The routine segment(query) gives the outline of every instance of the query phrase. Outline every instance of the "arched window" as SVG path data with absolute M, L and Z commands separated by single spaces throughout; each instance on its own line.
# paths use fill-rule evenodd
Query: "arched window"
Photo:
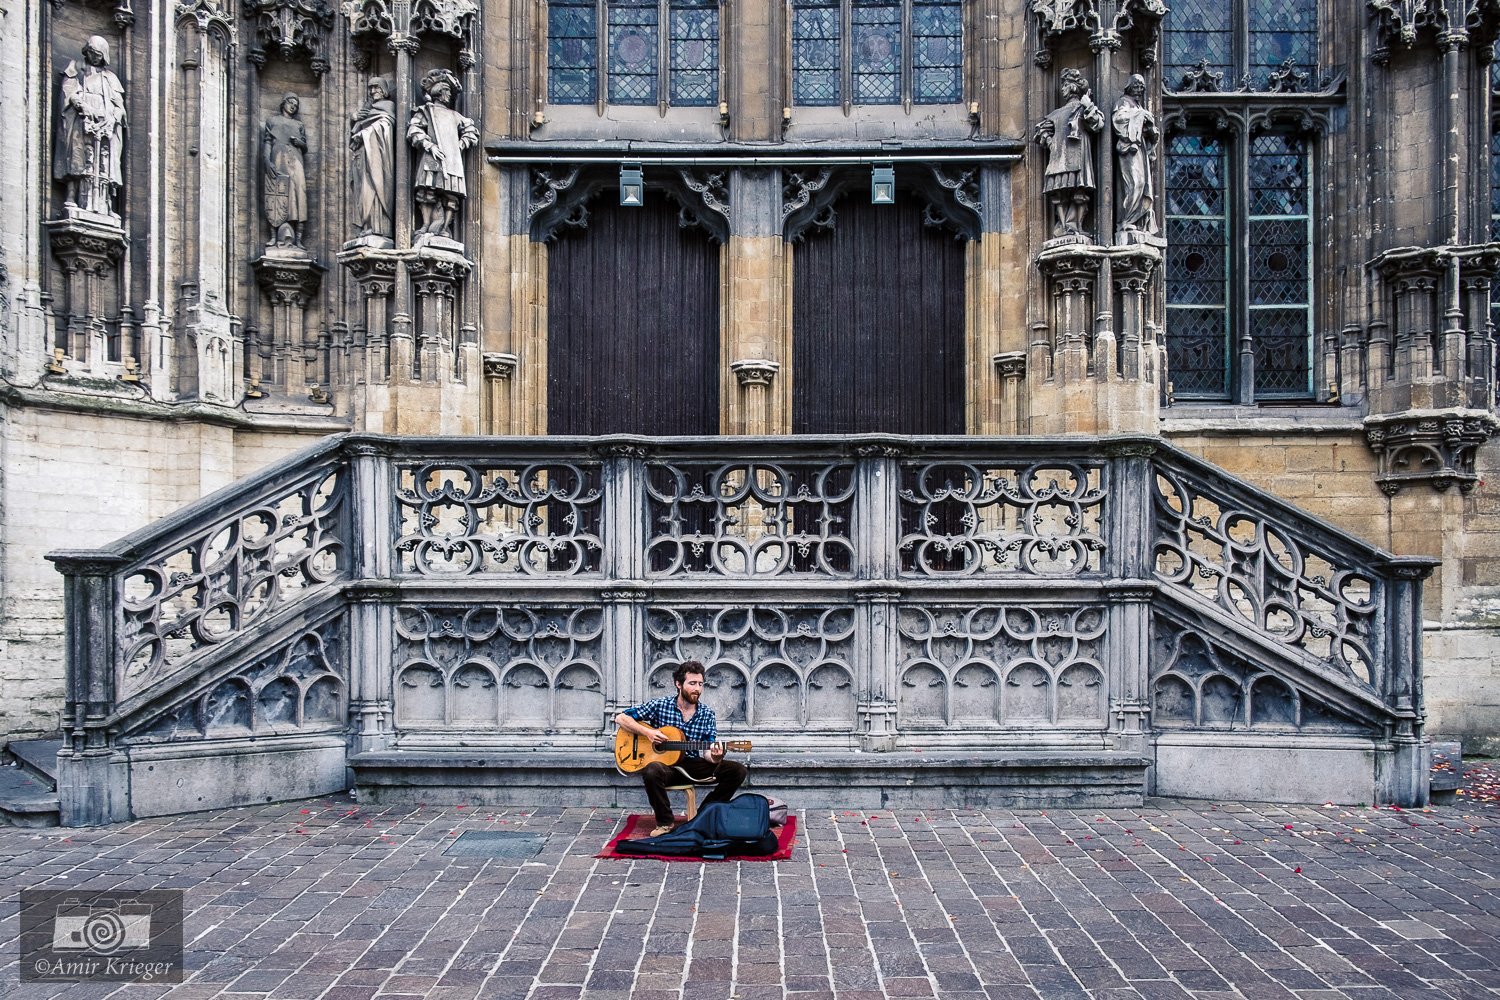
M 804 106 L 827 106 L 960 103 L 962 99 L 961 69 L 963 49 L 961 0 L 791 0 L 792 103 Z
M 1317 68 L 1316 0 L 1175 0 L 1165 22 L 1164 99 L 1167 116 L 1188 126 L 1172 135 L 1166 145 L 1167 300 L 1166 333 L 1169 377 L 1176 399 L 1243 402 L 1313 398 L 1315 394 L 1313 175 L 1313 134 L 1285 130 L 1274 122 L 1287 93 L 1314 93 Z
M 715 106 L 719 99 L 719 6 L 717 0 L 548 0 L 548 102 L 555 104 L 594 104 L 600 99 L 600 79 L 605 80 L 605 103 L 630 105 Z M 600 45 L 600 24 L 604 25 L 604 46 Z

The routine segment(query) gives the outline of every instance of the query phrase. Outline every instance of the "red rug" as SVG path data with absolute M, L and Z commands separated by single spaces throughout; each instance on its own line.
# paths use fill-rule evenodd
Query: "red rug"
M 648 814 L 628 816 L 622 830 L 612 838 L 595 858 L 631 860 L 650 859 L 670 861 L 706 862 L 711 860 L 755 862 L 785 860 L 791 857 L 796 831 L 796 818 L 790 814 L 780 828 L 772 827 L 778 834 L 778 850 L 770 855 L 753 857 L 743 856 L 730 856 L 722 859 L 644 854 L 626 854 L 617 852 L 616 847 L 621 841 L 642 839 L 649 835 L 655 824 L 654 817 Z

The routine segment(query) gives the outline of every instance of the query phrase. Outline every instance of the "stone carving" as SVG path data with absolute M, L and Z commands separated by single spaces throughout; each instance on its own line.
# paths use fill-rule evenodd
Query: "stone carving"
M 1153 491 L 1154 524 L 1153 573 L 1171 592 L 1207 602 L 1228 616 L 1362 684 L 1379 688 L 1376 677 L 1384 667 L 1376 628 L 1385 605 L 1385 582 L 1366 566 L 1359 555 L 1336 538 L 1327 537 L 1320 525 L 1299 525 L 1288 517 L 1273 521 L 1261 499 L 1239 491 L 1236 484 L 1187 471 L 1158 468 Z
M 1383 492 L 1393 497 L 1405 486 L 1425 482 L 1440 493 L 1455 485 L 1463 495 L 1472 492 L 1481 481 L 1475 464 L 1477 452 L 1500 428 L 1500 422 L 1484 411 L 1466 409 L 1419 416 L 1409 414 L 1373 415 L 1365 419 L 1366 440 L 1380 461 L 1376 480 Z
M 844 462 L 829 464 L 752 462 L 731 465 L 654 462 L 647 465 L 647 491 L 652 532 L 647 544 L 648 573 L 669 576 L 709 572 L 725 576 L 758 577 L 796 574 L 847 577 L 853 574 L 855 548 L 852 532 L 854 496 L 854 465 Z
M 1017 573 L 1056 577 L 1098 572 L 1102 566 L 1108 491 L 1103 487 L 1104 469 L 1098 462 L 1018 464 L 947 462 L 903 465 L 900 478 L 899 543 L 901 574 L 938 577 Z
M 1048 158 L 1043 185 L 1054 212 L 1053 237 L 1081 242 L 1086 241 L 1084 228 L 1092 205 L 1095 182 L 1093 135 L 1104 129 L 1104 115 L 1091 98 L 1089 84 L 1078 70 L 1070 68 L 1062 70 L 1060 87 L 1063 104 L 1035 125 L 1033 140 L 1048 149 Z
M 262 155 L 264 207 L 266 219 L 272 230 L 272 236 L 266 247 L 303 249 L 303 225 L 307 218 L 307 188 L 304 164 L 304 157 L 308 147 L 307 135 L 302 122 L 298 118 L 301 99 L 294 93 L 287 93 L 281 101 L 279 113 L 267 119 L 262 129 Z
M 270 653 L 257 656 L 250 664 L 191 700 L 168 709 L 131 735 L 134 742 L 188 741 L 214 737 L 295 735 L 342 730 L 345 722 L 345 680 L 339 675 L 345 661 L 343 625 L 339 617 L 307 631 Z
M 1096 606 L 1062 607 L 982 604 L 966 605 L 901 606 L 898 611 L 899 642 L 897 668 L 900 675 L 899 711 L 902 730 L 922 731 L 1020 726 L 1027 728 L 1061 726 L 1103 729 L 1106 719 L 1105 636 L 1109 619 L 1104 608 Z
M 1115 106 L 1112 117 L 1120 185 L 1120 197 L 1116 207 L 1116 243 L 1153 242 L 1142 237 L 1155 237 L 1159 233 L 1154 206 L 1154 163 L 1159 132 L 1155 118 L 1146 103 L 1146 84 L 1142 75 L 1134 74 L 1129 79 L 1124 93 Z
M 1372 727 L 1325 704 L 1306 691 L 1252 661 L 1210 644 L 1203 634 L 1157 614 L 1151 690 L 1152 720 L 1162 729 L 1213 729 L 1291 733 L 1368 733 Z
M 415 233 L 417 238 L 453 240 L 455 222 L 466 195 L 464 152 L 479 141 L 477 123 L 452 108 L 459 90 L 458 79 L 449 70 L 437 69 L 429 72 L 421 82 L 427 101 L 414 110 L 407 131 L 407 140 L 422 154 L 416 166 L 414 183 L 420 223 Z
M 118 225 L 120 217 L 114 206 L 116 195 L 123 182 L 121 158 L 126 116 L 123 85 L 109 66 L 109 44 L 102 36 L 91 36 L 82 51 L 83 67 L 71 60 L 63 72 L 60 120 L 53 163 L 54 178 L 66 184 L 65 215 L 91 217 Z
M 175 544 L 163 544 L 159 556 L 131 567 L 119 580 L 121 599 L 117 629 L 122 670 L 117 682 L 117 696 L 128 697 L 164 678 L 201 653 L 244 633 L 277 609 L 338 578 L 347 568 L 347 543 L 339 534 L 345 527 L 345 475 L 339 470 L 319 465 L 281 490 L 258 498 L 259 502 L 239 509 L 236 515 L 187 526 Z
M 404 465 L 399 468 L 395 500 L 399 535 L 395 545 L 399 573 L 431 576 L 490 574 L 566 576 L 599 572 L 602 555 L 602 469 L 598 463 L 517 463 L 503 464 Z
M 517 729 L 596 732 L 605 707 L 601 681 L 603 613 L 597 605 L 581 607 L 531 604 L 525 607 L 409 605 L 397 607 L 395 625 L 397 639 L 395 697 L 397 727 L 409 731 L 452 727 L 474 730 Z
M 1178 92 L 1222 92 L 1224 88 L 1224 73 L 1210 67 L 1207 57 L 1199 61 L 1195 68 L 1184 74 Z
M 349 145 L 355 152 L 356 217 L 354 221 L 359 230 L 358 242 L 374 246 L 391 247 L 395 162 L 395 105 L 391 98 L 390 83 L 385 77 L 370 78 L 367 85 L 368 100 L 364 108 L 354 116 Z
M 648 689 L 653 696 L 673 690 L 670 675 L 674 664 L 690 657 L 710 665 L 704 684 L 720 720 L 791 732 L 825 731 L 848 732 L 855 728 L 857 707 L 854 687 L 857 615 L 851 606 L 821 604 L 810 606 L 652 606 L 647 609 L 645 627 L 648 646 Z
M 299 50 L 307 53 L 311 70 L 320 77 L 329 69 L 326 47 L 326 34 L 332 23 L 333 11 L 327 0 L 247 0 L 244 16 L 255 19 L 254 43 L 248 55 L 249 61 L 263 68 L 268 50 L 277 52 L 282 60 L 291 61 Z

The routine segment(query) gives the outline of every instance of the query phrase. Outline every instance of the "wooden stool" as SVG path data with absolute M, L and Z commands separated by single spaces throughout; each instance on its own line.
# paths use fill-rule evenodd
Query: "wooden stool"
M 696 814 L 696 797 L 697 785 L 689 782 L 665 786 L 665 791 L 681 791 L 685 793 L 686 801 L 685 819 L 692 820 Z

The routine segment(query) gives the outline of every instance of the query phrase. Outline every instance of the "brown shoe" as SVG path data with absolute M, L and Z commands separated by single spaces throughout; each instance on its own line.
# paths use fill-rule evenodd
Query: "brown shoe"
M 671 832 L 674 828 L 673 824 L 658 825 L 652 829 L 649 835 L 651 837 L 656 837 Z

